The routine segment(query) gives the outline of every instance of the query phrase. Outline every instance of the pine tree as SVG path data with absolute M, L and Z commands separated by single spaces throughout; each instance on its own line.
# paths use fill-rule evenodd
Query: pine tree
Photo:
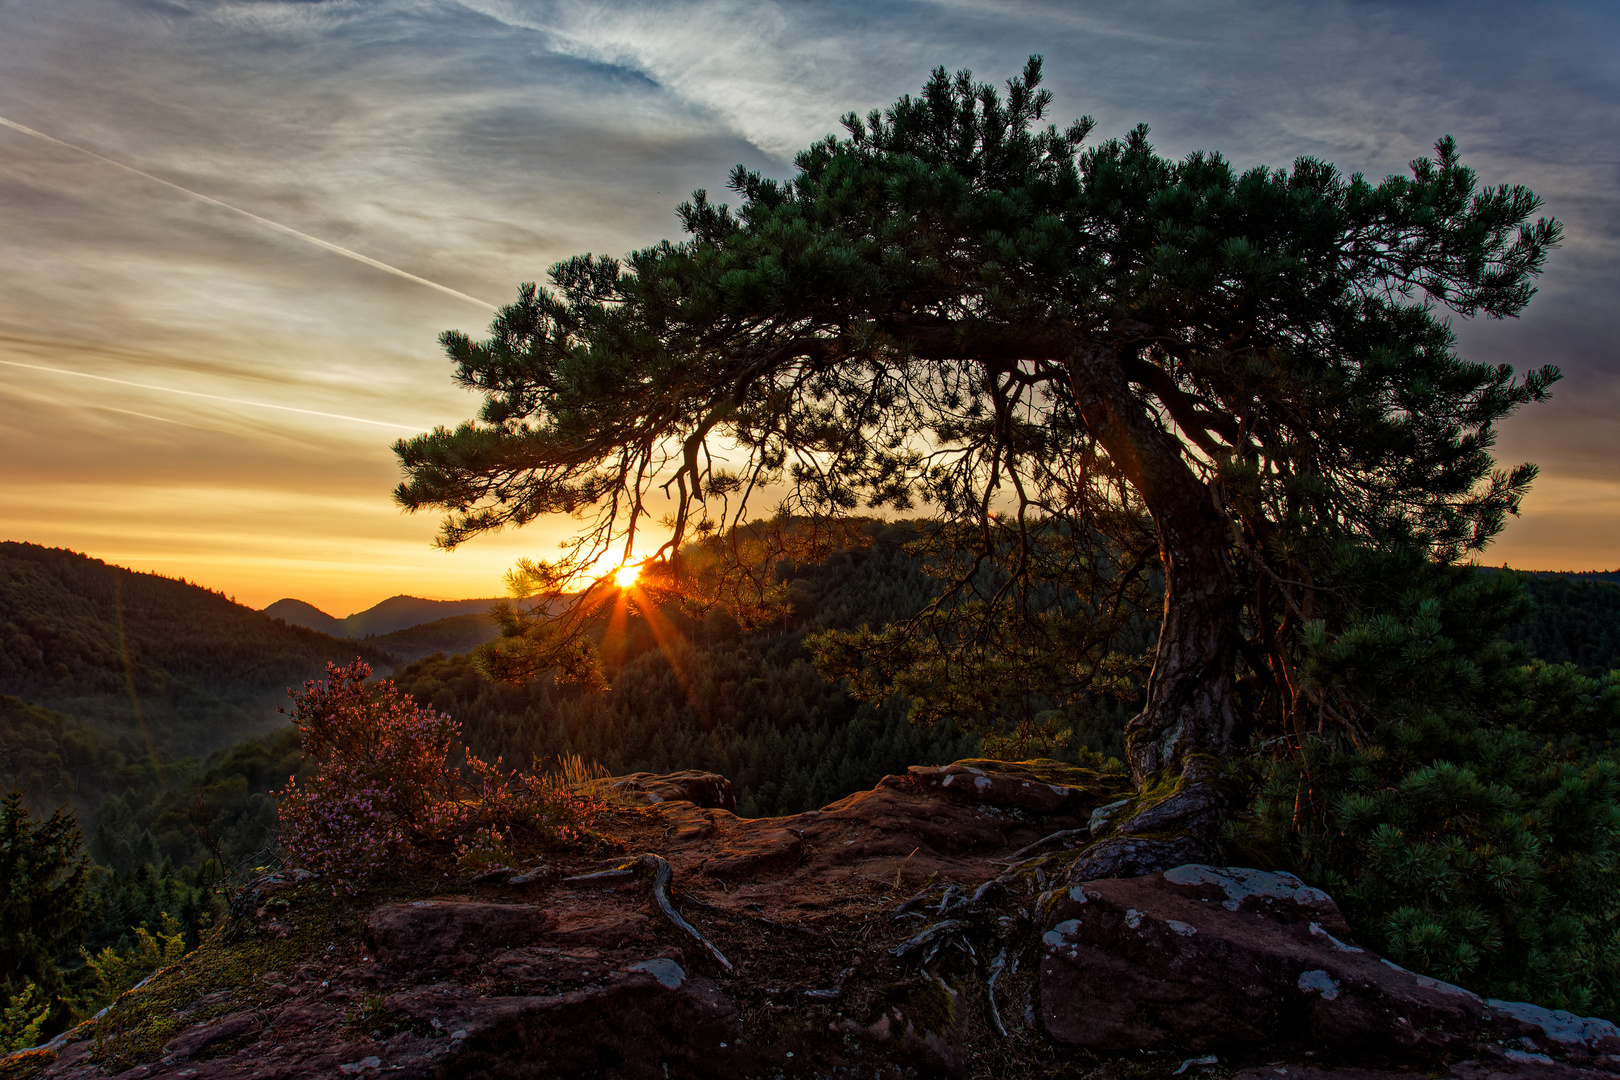
M 1528 599 L 1512 574 L 1436 565 L 1410 551 L 1357 554 L 1342 579 L 1358 583 L 1361 595 L 1312 632 L 1302 674 L 1334 699 L 1351 703 L 1365 728 L 1356 739 L 1331 728 L 1256 758 L 1258 798 L 1229 831 L 1229 856 L 1238 861 L 1292 870 L 1336 896 L 1362 941 L 1409 967 L 1462 984 L 1482 994 L 1609 1016 L 1620 1016 L 1620 770 L 1610 749 L 1620 730 L 1620 671 L 1594 679 L 1568 664 L 1531 663 L 1497 635 L 1524 617 Z
M 794 177 L 777 182 L 740 167 L 731 175 L 736 211 L 698 193 L 678 210 L 689 237 L 610 259 L 583 254 L 553 266 L 546 291 L 526 284 L 480 343 L 453 331 L 442 336 L 460 384 L 484 394 L 480 419 L 397 444 L 408 477 L 395 494 L 408 509 L 444 508 L 443 545 L 557 512 L 596 514 L 560 562 L 525 564 L 518 585 L 557 598 L 592 576 L 599 557 L 632 558 L 659 490 L 675 501 L 654 570 L 700 576 L 730 550 L 777 550 L 742 525 L 750 492 L 780 484 L 785 508 L 820 526 L 867 507 L 905 513 L 922 502 L 957 529 L 945 544 L 972 557 L 947 592 L 988 588 L 988 602 L 1021 610 L 1033 587 L 1029 538 L 1043 527 L 1159 580 L 1164 613 L 1143 707 L 1129 724 L 1129 763 L 1141 785 L 1234 750 L 1240 664 L 1267 683 L 1287 726 L 1340 712 L 1299 677 L 1300 649 L 1319 602 L 1316 569 L 1338 542 L 1409 542 L 1440 561 L 1481 549 L 1516 509 L 1535 469 L 1496 470 L 1490 452 L 1498 419 L 1544 395 L 1557 370 L 1513 371 L 1460 359 L 1442 311 L 1505 318 L 1521 311 L 1559 229 L 1524 187 L 1481 187 L 1449 138 L 1403 175 L 1373 183 L 1312 159 L 1240 172 L 1211 152 L 1172 161 L 1155 154 L 1144 127 L 1086 148 L 1090 118 L 1060 129 L 1044 122 L 1051 100 L 1036 57 L 1004 91 L 939 69 L 923 90 L 800 152 Z M 559 663 L 579 678 L 591 668 L 584 637 L 546 632 L 548 605 L 506 617 L 506 644 L 485 656 L 521 676 Z M 772 581 L 733 569 L 713 573 L 742 605 L 775 603 Z
M 13 790 L 0 797 L 0 1001 L 14 1002 L 34 987 L 54 1004 L 67 989 L 60 963 L 64 950 L 74 943 L 87 920 L 85 894 L 89 860 L 80 853 L 82 838 L 74 815 L 60 808 L 42 820 L 31 816 L 21 791 Z

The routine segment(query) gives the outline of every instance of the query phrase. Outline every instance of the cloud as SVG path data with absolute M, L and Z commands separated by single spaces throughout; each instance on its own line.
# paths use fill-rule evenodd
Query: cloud
M 472 303 L 479 307 L 493 311 L 494 305 L 346 248 L 274 221 L 117 161 L 4 118 L 0 116 L 0 125 L 23 134 L 84 155 L 96 161 L 124 171 L 210 205 L 242 216 L 256 224 L 302 241 L 318 248 L 414 283 Z
M 783 164 L 802 146 L 836 129 L 838 116 L 852 107 L 851 92 L 868 97 L 872 54 L 892 41 L 874 42 L 835 20 L 827 7 L 762 0 L 716 0 L 692 4 L 635 3 L 607 5 L 584 2 L 525 2 L 521 0 L 460 0 L 466 9 L 528 34 L 551 52 L 635 74 L 732 130 Z M 909 58 L 886 52 L 889 66 L 907 67 Z M 902 49 L 912 54 L 921 42 Z
M 271 410 L 292 413 L 325 421 L 337 421 L 411 432 L 418 431 L 418 426 L 293 406 L 213 394 L 192 390 L 154 385 L 67 369 L 0 359 L 0 364 L 33 372 L 68 379 L 87 379 L 119 387 L 137 389 L 159 394 L 174 395 L 260 410 Z

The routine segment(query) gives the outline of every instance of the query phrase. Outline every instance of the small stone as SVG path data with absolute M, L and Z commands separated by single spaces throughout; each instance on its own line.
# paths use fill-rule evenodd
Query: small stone
M 671 960 L 663 958 L 654 958 L 628 966 L 628 970 L 644 972 L 651 975 L 666 989 L 678 989 L 686 980 L 686 973 L 678 964 Z

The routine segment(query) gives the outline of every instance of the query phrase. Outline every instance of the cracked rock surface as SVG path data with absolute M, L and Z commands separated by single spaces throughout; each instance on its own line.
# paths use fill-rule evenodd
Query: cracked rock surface
M 604 852 L 545 856 L 540 866 L 403 882 L 357 898 L 334 897 L 332 886 L 295 871 L 261 878 L 237 900 L 226 932 L 124 997 L 100 1019 L 0 1063 L 0 1077 L 107 1078 L 491 1077 L 744 1078 L 1084 1077 L 1113 1080 L 1216 1076 L 1244 1080 L 1390 1080 L 1422 1074 L 1466 1080 L 1569 1080 L 1620 1073 L 1620 1033 L 1606 1021 L 1492 1000 L 1396 967 L 1356 945 L 1333 899 L 1287 875 L 1196 863 L 1165 867 L 1175 837 L 1133 835 L 1109 819 L 1129 793 L 1125 779 L 1053 763 L 972 761 L 912 769 L 817 811 L 772 820 L 736 818 L 724 779 L 696 772 L 611 779 L 627 802 L 602 825 Z M 657 905 L 646 867 L 658 873 L 675 916 Z
M 1507 1067 L 1560 1062 L 1620 1072 L 1620 1032 L 1610 1023 L 1518 1003 L 1490 1001 L 1444 981 L 1413 973 L 1350 942 L 1350 931 L 1332 898 L 1289 874 L 1202 865 L 1185 865 L 1138 878 L 1088 881 L 1049 893 L 1041 970 L 1041 1021 L 1050 1036 L 1060 1042 L 1104 1051 L 1175 1046 L 1195 1052 L 1263 1047 L 1300 1053 L 1311 1051 L 1430 1066 L 1472 1055 Z

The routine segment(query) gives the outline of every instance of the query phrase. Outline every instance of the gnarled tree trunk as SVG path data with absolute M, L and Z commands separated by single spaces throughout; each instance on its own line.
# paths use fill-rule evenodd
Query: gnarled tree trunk
M 1207 780 L 1210 771 L 1195 755 L 1229 755 L 1235 722 L 1233 677 L 1240 605 L 1239 585 L 1231 558 L 1227 524 L 1208 486 L 1187 464 L 1180 441 L 1163 427 L 1129 383 L 1113 349 L 1085 342 L 1071 351 L 1068 362 L 1072 392 L 1085 423 L 1141 495 L 1156 524 L 1165 576 L 1164 615 L 1144 710 L 1127 725 L 1127 747 L 1134 778 L 1141 789 L 1179 773 L 1179 789 L 1168 799 L 1142 810 L 1115 830 L 1124 845 L 1128 836 L 1177 834 L 1184 841 L 1161 849 L 1133 851 L 1118 869 L 1098 863 L 1092 876 L 1145 871 L 1156 863 L 1193 861 L 1211 856 L 1222 813 L 1221 799 Z
M 1207 490 L 1201 504 L 1179 505 L 1173 515 L 1155 512 L 1165 575 L 1165 607 L 1144 709 L 1127 727 L 1128 752 L 1134 776 L 1143 783 L 1178 763 L 1189 752 L 1203 751 L 1224 757 L 1230 751 L 1235 718 L 1232 694 L 1237 625 L 1237 581 L 1228 551 L 1224 523 L 1218 521 Z

